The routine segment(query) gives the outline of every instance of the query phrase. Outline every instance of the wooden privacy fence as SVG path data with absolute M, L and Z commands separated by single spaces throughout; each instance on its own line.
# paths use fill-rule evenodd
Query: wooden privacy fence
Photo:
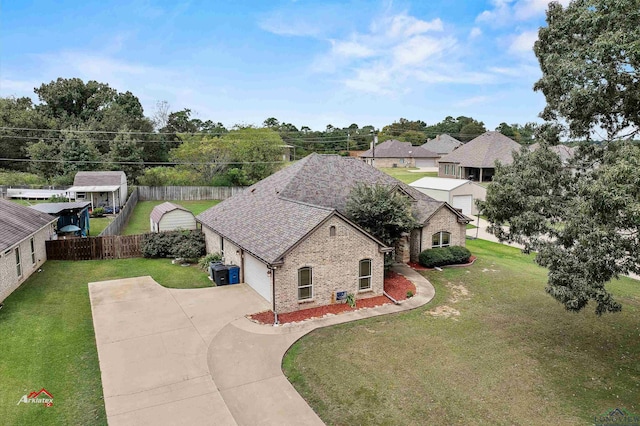
M 242 187 L 222 187 L 200 186 L 159 186 L 155 187 L 145 186 L 137 186 L 140 201 L 162 201 L 160 200 L 175 201 L 204 200 L 223 200 L 240 193 L 246 188 Z
M 134 209 L 137 204 L 139 198 L 137 189 L 134 189 L 124 206 L 114 220 L 101 232 L 99 236 L 112 236 L 119 235 L 122 231 L 126 225 Z
M 141 244 L 143 235 L 130 235 L 128 236 L 104 236 L 46 241 L 46 251 L 48 260 L 87 260 L 120 259 L 127 258 L 142 257 Z

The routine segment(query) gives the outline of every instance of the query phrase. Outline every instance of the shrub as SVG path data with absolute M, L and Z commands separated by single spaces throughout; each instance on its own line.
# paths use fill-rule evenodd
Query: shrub
M 169 232 L 151 233 L 145 235 L 142 242 L 142 252 L 144 257 L 156 258 L 161 257 L 178 257 L 188 259 L 195 259 L 200 257 L 205 254 L 205 247 L 204 234 L 198 231 L 173 231 Z
M 414 295 L 413 291 L 409 290 L 406 293 L 406 295 L 407 299 L 413 297 Z
M 471 254 L 467 248 L 458 246 L 449 246 L 451 247 L 429 249 L 420 253 L 419 258 L 419 263 L 423 266 L 430 268 L 454 264 L 458 264 L 467 263 L 471 255 Z
M 206 270 L 209 268 L 210 262 L 217 261 L 221 261 L 223 256 L 219 253 L 210 253 L 205 256 L 200 258 L 199 262 L 198 260 L 198 265 L 199 265 L 201 269 Z
M 65 197 L 61 195 L 52 195 L 47 201 L 52 203 L 56 203 L 69 202 L 69 198 Z
M 91 217 L 97 218 L 102 217 L 104 217 L 105 213 L 105 209 L 101 207 L 97 207 L 99 208 L 94 208 L 91 213 Z

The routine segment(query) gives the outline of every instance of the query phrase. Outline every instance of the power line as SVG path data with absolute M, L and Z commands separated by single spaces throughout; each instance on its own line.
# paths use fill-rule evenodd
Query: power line
M 80 163 L 84 164 L 88 163 L 93 164 L 116 164 L 137 165 L 141 165 L 145 166 L 150 165 L 208 165 L 212 166 L 217 165 L 236 165 L 259 164 L 278 164 L 287 163 L 287 161 L 257 161 L 253 162 L 241 161 L 215 162 L 156 162 L 116 161 L 94 160 L 76 160 L 54 159 L 29 159 L 7 158 L 0 158 L 0 161 L 27 162 L 28 163 Z

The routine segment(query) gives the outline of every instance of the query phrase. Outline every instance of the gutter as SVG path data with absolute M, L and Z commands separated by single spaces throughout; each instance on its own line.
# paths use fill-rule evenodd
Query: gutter
M 387 293 L 387 292 L 383 290 L 383 295 L 384 295 L 390 299 L 395 305 L 399 305 L 402 304 Z

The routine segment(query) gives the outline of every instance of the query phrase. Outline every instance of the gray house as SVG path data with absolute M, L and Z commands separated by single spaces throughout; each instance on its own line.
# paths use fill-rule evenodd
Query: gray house
M 440 156 L 443 156 L 449 154 L 459 147 L 463 145 L 463 143 L 447 134 L 442 134 L 437 136 L 433 139 L 428 140 L 425 144 L 424 143 L 421 147 L 432 152 L 434 152 Z
M 0 198 L 0 303 L 6 298 L 46 261 L 46 250 L 45 241 L 49 240 L 54 234 L 54 224 L 58 219 L 48 214 Z
M 441 177 L 464 179 L 482 182 L 490 181 L 495 171 L 495 162 L 498 161 L 503 164 L 511 164 L 513 161 L 513 151 L 519 151 L 521 147 L 518 143 L 496 131 L 490 131 L 481 135 L 461 146 L 451 153 L 439 159 L 439 165 L 438 176 Z
M 384 253 L 394 250 L 388 247 L 347 218 L 344 213 L 350 192 L 358 183 L 385 185 L 391 193 L 397 191 L 411 200 L 415 219 L 421 224 L 398 245 L 396 255 L 404 261 L 416 260 L 420 251 L 434 247 L 465 244 L 465 228 L 470 219 L 447 204 L 434 199 L 355 158 L 327 155 L 312 154 L 248 188 L 243 192 L 224 201 L 197 216 L 206 239 L 207 253 L 221 252 L 226 263 L 240 266 L 240 279 L 271 303 L 275 312 L 282 313 L 331 304 L 336 300 L 336 292 L 348 292 L 362 298 L 383 294 Z
M 111 209 L 114 213 L 126 203 L 127 197 L 127 180 L 124 171 L 81 171 L 76 174 L 73 186 L 67 190 L 70 199 L 77 201 L 90 201 L 92 209 L 100 207 Z
M 359 155 L 368 164 L 379 168 L 406 167 L 437 167 L 436 161 L 440 156 L 433 152 L 418 146 L 413 146 L 408 142 L 401 142 L 397 140 L 388 140 Z

